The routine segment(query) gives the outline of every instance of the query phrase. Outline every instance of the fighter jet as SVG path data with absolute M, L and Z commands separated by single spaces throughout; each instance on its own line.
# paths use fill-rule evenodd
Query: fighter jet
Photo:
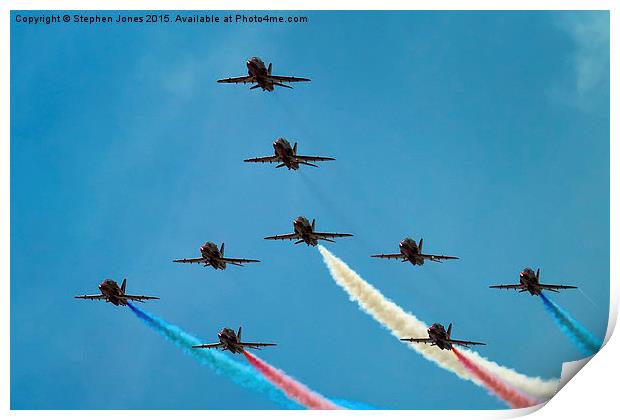
M 315 167 L 319 166 L 308 162 L 325 161 L 331 161 L 336 159 L 329 157 L 311 156 L 297 155 L 297 143 L 292 147 L 286 139 L 282 138 L 278 138 L 273 144 L 275 154 L 272 156 L 245 159 L 244 162 L 273 163 L 281 162 L 275 167 L 278 168 L 286 166 L 290 170 L 298 170 L 300 164 Z
M 311 79 L 288 76 L 278 76 L 272 74 L 272 66 L 271 62 L 267 68 L 263 61 L 257 57 L 253 57 L 246 61 L 246 65 L 248 70 L 248 76 L 241 76 L 217 80 L 218 83 L 251 83 L 255 85 L 250 88 L 250 90 L 255 89 L 260 87 L 263 91 L 268 91 L 270 92 L 274 90 L 274 86 L 278 86 L 292 89 L 292 87 L 284 84 L 281 82 L 307 82 Z
M 215 269 L 225 270 L 227 264 L 230 264 L 238 266 L 243 266 L 243 263 L 260 262 L 259 260 L 250 259 L 230 258 L 224 257 L 224 242 L 219 249 L 215 243 L 209 242 L 205 242 L 200 248 L 201 257 L 184 259 L 173 260 L 173 262 L 182 263 L 193 263 L 204 264 L 204 266 L 211 266 Z
M 409 262 L 414 265 L 423 265 L 426 260 L 437 262 L 442 262 L 442 260 L 448 260 L 459 259 L 459 257 L 427 254 L 422 253 L 423 239 L 420 239 L 419 244 L 416 244 L 415 240 L 409 238 L 405 238 L 399 243 L 400 253 L 396 254 L 381 254 L 373 255 L 370 257 L 388 259 L 399 259 L 403 262 Z
M 316 246 L 319 240 L 330 242 L 336 242 L 328 238 L 348 237 L 353 236 L 352 234 L 342 233 L 337 233 L 315 232 L 315 220 L 314 218 L 311 225 L 304 216 L 299 216 L 293 221 L 294 233 L 278 235 L 266 237 L 263 239 L 270 240 L 296 240 L 295 245 L 304 242 L 308 245 Z
M 540 267 L 534 274 L 533 268 L 527 267 L 520 272 L 520 284 L 496 285 L 489 286 L 490 288 L 501 289 L 512 289 L 517 290 L 521 293 L 527 291 L 533 296 L 536 295 L 540 295 L 543 290 L 548 290 L 554 292 L 559 292 L 559 289 L 573 289 L 577 288 L 576 286 L 545 284 L 540 284 Z
M 255 349 L 260 349 L 260 347 L 271 346 L 276 346 L 276 344 L 268 343 L 263 343 L 241 342 L 241 327 L 239 327 L 237 334 L 231 328 L 223 328 L 218 334 L 219 343 L 195 345 L 191 348 L 220 348 L 225 351 L 228 350 L 233 353 L 241 353 L 244 351 L 244 347 Z
M 109 279 L 105 279 L 98 287 L 102 294 L 94 295 L 90 295 L 74 296 L 78 299 L 100 300 L 104 300 L 113 304 L 116 306 L 123 306 L 127 305 L 128 301 L 133 301 L 142 302 L 145 300 L 159 299 L 159 297 L 136 295 L 129 295 L 125 294 L 126 282 L 125 278 L 119 288 L 118 284 L 113 280 Z
M 449 324 L 448 330 L 446 331 L 443 325 L 439 323 L 435 323 L 429 327 L 427 331 L 428 335 L 428 338 L 401 338 L 402 341 L 407 341 L 417 343 L 428 343 L 432 346 L 437 346 L 443 350 L 451 350 L 454 344 L 466 347 L 473 345 L 487 345 L 484 343 L 480 342 L 457 340 L 451 338 L 452 324 Z

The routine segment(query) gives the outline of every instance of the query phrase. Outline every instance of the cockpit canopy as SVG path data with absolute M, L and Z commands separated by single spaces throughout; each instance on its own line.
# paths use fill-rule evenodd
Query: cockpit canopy
M 429 329 L 437 331 L 445 331 L 445 330 L 443 325 L 438 323 L 433 323 Z
M 290 144 L 286 139 L 282 138 L 278 138 L 275 142 L 276 143 L 283 144 L 281 145 L 286 146 L 290 148 Z
M 201 248 L 204 249 L 206 249 L 217 250 L 218 248 L 216 244 L 208 241 L 204 243 Z

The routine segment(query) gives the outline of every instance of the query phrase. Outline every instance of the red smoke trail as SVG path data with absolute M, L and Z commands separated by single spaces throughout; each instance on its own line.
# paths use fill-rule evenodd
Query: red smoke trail
M 283 372 L 267 363 L 251 353 L 244 351 L 243 353 L 251 365 L 264 375 L 267 380 L 281 389 L 288 397 L 309 409 L 325 410 L 342 409 L 342 407 L 336 405 L 322 396 L 316 393 L 287 375 Z
M 507 403 L 512 408 L 524 408 L 539 404 L 540 402 L 522 393 L 484 369 L 459 352 L 456 348 L 452 348 L 453 352 L 464 367 L 470 371 L 470 373 L 486 386 L 488 390 Z

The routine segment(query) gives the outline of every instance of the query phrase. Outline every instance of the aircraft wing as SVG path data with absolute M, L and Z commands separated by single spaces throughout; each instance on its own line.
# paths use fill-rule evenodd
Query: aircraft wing
M 299 234 L 295 233 L 290 233 L 292 234 L 287 234 L 277 235 L 266 237 L 263 239 L 270 240 L 291 240 L 300 239 L 300 238 Z
M 338 233 L 318 232 L 314 232 L 312 233 L 315 237 L 320 238 L 329 238 L 348 237 L 353 236 L 352 234 L 344 233 Z
M 158 297 L 149 296 L 133 295 L 122 295 L 121 297 L 126 299 L 129 300 L 141 301 L 148 300 L 157 300 L 160 298 Z
M 433 343 L 433 340 L 429 338 L 402 338 L 399 340 L 403 341 L 407 341 L 415 343 Z
M 192 348 L 218 348 L 224 346 L 220 343 L 213 343 L 211 344 L 207 344 L 193 345 Z
M 173 262 L 182 263 L 200 263 L 209 265 L 205 258 L 200 257 L 198 258 L 193 258 L 183 259 L 173 260 Z
M 452 344 L 460 345 L 466 347 L 473 345 L 486 345 L 485 343 L 472 341 L 467 341 L 459 340 L 449 339 L 445 341 L 447 341 Z
M 331 161 L 335 160 L 335 158 L 327 157 L 314 156 L 294 155 L 293 157 L 298 160 L 305 161 L 305 162 L 326 161 Z
M 96 295 L 89 295 L 75 296 L 75 298 L 80 299 L 98 300 L 102 300 L 106 299 L 104 295 L 100 294 Z
M 372 255 L 370 256 L 376 258 L 391 259 L 400 259 L 405 258 L 405 255 L 401 253 L 399 254 L 380 254 Z
M 459 259 L 459 257 L 449 256 L 438 255 L 426 254 L 419 254 L 420 257 L 433 261 L 440 262 L 443 260 L 450 260 Z
M 255 83 L 255 78 L 252 76 L 239 76 L 241 77 L 236 77 L 228 78 L 217 80 L 217 83 Z
M 495 285 L 489 286 L 490 288 L 501 289 L 512 289 L 517 290 L 525 288 L 520 284 L 511 284 L 509 285 Z
M 282 159 L 276 156 L 268 156 L 266 157 L 259 157 L 247 159 L 244 160 L 244 162 L 250 162 L 267 163 L 271 163 L 282 162 Z
M 240 342 L 239 344 L 244 347 L 250 347 L 248 348 L 258 349 L 261 347 L 272 346 L 276 346 L 276 344 L 270 343 L 256 343 Z
M 574 286 L 563 285 L 543 284 L 539 284 L 539 287 L 542 289 L 553 291 L 555 291 L 555 289 L 575 289 L 578 287 Z
M 309 82 L 310 80 L 311 79 L 288 76 L 284 76 L 270 75 L 268 76 L 267 76 L 270 80 L 280 82 Z
M 260 262 L 259 260 L 249 259 L 226 258 L 225 258 L 221 258 L 221 261 L 235 265 L 242 265 L 242 263 L 244 263 Z

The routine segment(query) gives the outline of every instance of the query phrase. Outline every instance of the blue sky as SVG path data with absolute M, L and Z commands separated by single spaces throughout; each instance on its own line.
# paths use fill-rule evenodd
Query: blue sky
M 543 281 L 577 284 L 593 303 L 577 290 L 562 293 L 554 299 L 600 338 L 606 330 L 609 295 L 609 28 L 608 13 L 490 12 L 302 12 L 310 21 L 302 25 L 27 25 L 11 23 L 11 407 L 17 409 L 136 409 L 279 408 L 275 404 L 212 373 L 149 330 L 125 308 L 71 299 L 75 294 L 94 293 L 102 278 L 128 279 L 128 291 L 162 296 L 160 301 L 144 304 L 144 308 L 211 342 L 221 327 L 243 325 L 245 338 L 276 341 L 279 347 L 263 351 L 260 356 L 327 396 L 363 402 L 383 408 L 504 408 L 503 404 L 479 388 L 439 368 L 405 347 L 358 309 L 332 281 L 316 249 L 262 239 L 266 235 L 289 232 L 294 216 L 316 218 L 319 229 L 355 233 L 328 248 L 393 300 L 427 322 L 454 323 L 454 337 L 488 342 L 481 354 L 530 375 L 559 376 L 562 361 L 578 359 L 580 354 L 549 318 L 537 297 L 487 289 L 490 283 L 516 281 L 523 266 L 541 267 Z M 274 73 L 312 78 L 312 82 L 269 94 L 239 86 L 215 84 L 218 78 L 245 74 L 244 60 L 255 54 L 274 64 Z M 298 142 L 300 153 L 333 156 L 338 160 L 296 172 L 243 163 L 244 158 L 270 154 L 272 141 L 279 136 Z M 404 236 L 424 237 L 426 251 L 461 256 L 459 261 L 420 267 L 368 258 L 375 252 L 394 252 Z M 205 241 L 225 242 L 228 256 L 261 259 L 263 263 L 219 271 L 170 263 L 172 259 L 198 255 L 198 247 Z

